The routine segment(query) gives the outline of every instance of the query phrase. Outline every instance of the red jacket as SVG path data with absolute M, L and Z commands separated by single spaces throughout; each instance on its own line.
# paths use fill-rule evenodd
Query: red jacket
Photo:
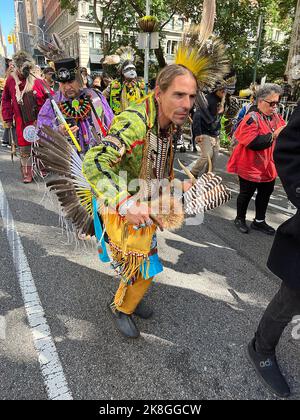
M 19 147 L 31 145 L 23 138 L 23 131 L 26 126 L 30 125 L 35 124 L 35 121 L 29 122 L 24 124 L 19 106 L 16 99 L 15 81 L 13 77 L 9 76 L 7 80 L 3 91 L 2 100 L 2 115 L 5 122 L 11 122 L 15 121 L 16 129 L 16 133 Z M 43 85 L 42 80 L 36 79 L 34 83 L 33 90 L 36 96 L 38 110 L 40 110 L 47 98 Z M 20 91 L 22 92 L 25 86 L 26 80 L 22 79 L 20 86 Z
M 228 162 L 227 167 L 228 172 L 237 174 L 242 178 L 254 182 L 272 182 L 277 176 L 277 174 L 273 158 L 273 154 L 275 145 L 275 141 L 268 147 L 262 150 L 251 150 L 249 147 L 254 140 L 259 136 L 262 136 L 270 134 L 280 127 L 286 125 L 284 119 L 278 114 L 273 114 L 272 118 L 268 119 L 261 112 L 253 111 L 246 115 L 238 127 L 234 135 L 238 143 L 233 152 Z

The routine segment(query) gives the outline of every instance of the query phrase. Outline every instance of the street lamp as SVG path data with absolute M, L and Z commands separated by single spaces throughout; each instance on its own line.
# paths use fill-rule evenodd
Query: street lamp
M 43 42 L 45 42 L 45 35 L 44 31 L 40 28 L 41 27 L 30 22 L 28 22 L 29 26 L 33 26 L 39 29 L 42 33 L 43 38 Z

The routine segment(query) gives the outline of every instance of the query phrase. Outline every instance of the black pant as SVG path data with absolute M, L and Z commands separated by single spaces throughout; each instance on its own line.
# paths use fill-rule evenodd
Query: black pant
M 295 290 L 288 288 L 283 282 L 278 292 L 268 306 L 259 324 L 256 334 L 256 348 L 257 352 L 267 355 L 272 355 L 275 353 L 275 349 L 285 328 L 293 318 L 293 317 L 298 315 L 300 318 L 300 290 Z
M 9 145 L 9 129 L 5 128 L 4 131 L 3 137 L 2 139 L 2 143 L 6 145 Z
M 274 190 L 275 180 L 270 182 L 261 183 L 257 183 L 249 181 L 239 177 L 240 188 L 240 192 L 237 199 L 237 218 L 245 220 L 248 206 L 250 201 L 256 190 L 257 190 L 257 194 L 255 202 L 256 214 L 255 218 L 258 220 L 265 220 L 266 212 L 269 201 L 271 195 Z

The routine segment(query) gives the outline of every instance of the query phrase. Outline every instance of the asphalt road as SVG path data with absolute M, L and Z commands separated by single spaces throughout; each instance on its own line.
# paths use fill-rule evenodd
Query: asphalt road
M 198 225 L 186 225 L 177 233 L 165 232 L 159 235 L 160 254 L 166 270 L 158 277 L 147 297 L 147 302 L 154 308 L 155 314 L 150 321 L 135 319 L 142 333 L 139 339 L 132 341 L 122 338 L 115 329 L 107 311 L 107 304 L 117 285 L 110 267 L 99 263 L 93 244 L 80 245 L 60 228 L 57 204 L 46 193 L 43 181 L 24 186 L 20 181 L 18 162 L 11 163 L 9 149 L 0 150 L 0 179 L 19 237 L 24 256 L 12 251 L 9 244 L 4 219 L 0 219 L 1 228 L 0 233 L 0 325 L 5 326 L 5 331 L 0 329 L 0 399 L 50 399 L 47 375 L 41 373 L 41 358 L 35 349 L 34 332 L 28 318 L 18 279 L 23 269 L 15 266 L 18 259 L 27 259 L 26 273 L 32 276 L 60 363 L 71 396 L 75 399 L 146 399 L 168 400 L 177 399 L 275 399 L 259 382 L 245 355 L 245 346 L 252 336 L 265 307 L 279 287 L 280 281 L 266 269 L 265 264 L 273 239 L 253 230 L 249 235 L 241 235 L 233 225 L 236 193 L 229 204 L 205 216 L 204 224 Z M 278 347 L 278 360 L 293 391 L 292 399 L 300 399 L 300 341 L 292 338 L 292 326 L 288 326 Z M 269 208 L 268 220 L 275 228 L 292 214 L 282 187 L 278 183 Z M 219 158 L 218 171 L 231 189 L 237 190 L 236 178 L 225 173 L 226 154 Z M 193 153 L 178 154 L 188 166 L 196 157 Z M 253 201 L 247 218 L 253 219 Z M 182 178 L 182 173 L 177 169 L 176 174 Z

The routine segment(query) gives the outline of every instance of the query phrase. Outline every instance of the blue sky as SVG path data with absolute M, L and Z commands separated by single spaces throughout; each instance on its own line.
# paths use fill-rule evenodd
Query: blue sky
M 0 0 L 0 21 L 3 33 L 5 37 L 6 44 L 8 48 L 8 55 L 12 55 L 13 51 L 12 45 L 8 44 L 7 39 L 7 35 L 12 31 L 13 31 L 15 21 L 14 10 L 14 0 Z

